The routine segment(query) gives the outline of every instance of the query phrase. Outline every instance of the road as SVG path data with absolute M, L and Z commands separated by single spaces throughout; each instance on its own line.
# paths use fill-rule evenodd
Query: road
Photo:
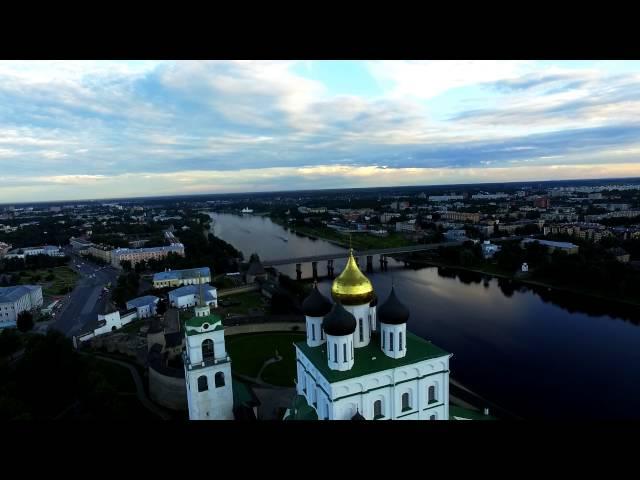
M 49 327 L 59 330 L 69 337 L 78 334 L 88 325 L 97 321 L 97 316 L 105 306 L 108 300 L 108 295 L 101 296 L 104 287 L 109 283 L 115 285 L 119 271 L 111 266 L 103 267 L 69 252 L 72 259 L 70 267 L 81 275 L 73 291 L 61 299 L 62 305 L 56 314 L 55 320 Z

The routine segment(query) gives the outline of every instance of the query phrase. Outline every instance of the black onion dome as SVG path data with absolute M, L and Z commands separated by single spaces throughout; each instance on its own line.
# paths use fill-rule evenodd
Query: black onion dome
M 322 328 L 327 335 L 337 336 L 341 336 L 353 334 L 355 331 L 357 324 L 355 317 L 349 312 L 339 303 L 335 303 L 331 310 L 322 322 Z
M 359 412 L 358 410 L 355 415 L 350 419 L 356 421 L 361 421 L 366 420 Z
M 332 307 L 332 304 L 318 289 L 316 284 L 311 292 L 303 302 L 302 305 L 302 309 L 304 314 L 309 317 L 323 317 L 329 313 Z
M 378 299 L 377 295 L 374 294 L 374 296 L 369 305 L 371 306 L 369 307 L 374 307 L 378 305 Z
M 406 323 L 410 314 L 409 310 L 400 302 L 395 294 L 393 286 L 391 292 L 388 298 L 377 310 L 377 319 L 382 323 L 396 325 Z

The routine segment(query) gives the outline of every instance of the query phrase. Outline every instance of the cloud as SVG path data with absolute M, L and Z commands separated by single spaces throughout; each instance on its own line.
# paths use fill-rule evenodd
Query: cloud
M 537 62 L 495 61 L 367 62 L 368 70 L 386 93 L 379 96 L 333 94 L 314 73 L 319 69 L 289 61 L 49 62 L 0 62 L 0 166 L 6 172 L 15 172 L 11 189 L 0 192 L 7 201 L 37 185 L 43 195 L 135 195 L 142 187 L 166 193 L 232 191 L 288 188 L 294 185 L 319 186 L 376 185 L 393 181 L 432 181 L 463 176 L 469 168 L 475 179 L 497 174 L 504 179 L 522 165 L 544 168 L 535 175 L 543 175 L 548 165 L 562 166 L 624 164 L 637 162 L 640 115 L 640 77 L 632 67 L 609 73 L 606 62 L 585 68 L 551 66 Z M 433 101 L 438 97 L 443 115 L 433 115 Z

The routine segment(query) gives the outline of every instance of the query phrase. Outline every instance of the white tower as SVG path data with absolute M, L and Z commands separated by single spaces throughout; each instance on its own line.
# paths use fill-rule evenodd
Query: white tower
M 393 285 L 388 299 L 378 308 L 378 318 L 380 325 L 380 346 L 382 351 L 388 356 L 392 358 L 402 358 L 407 354 L 406 329 L 406 323 L 410 314 L 409 310 L 397 299 Z
M 354 364 L 354 333 L 357 323 L 355 317 L 349 312 L 339 303 L 335 303 L 330 311 L 323 320 L 322 327 L 326 335 L 327 358 L 328 366 L 331 370 L 345 371 L 351 369 Z
M 225 346 L 224 331 L 221 318 L 215 314 L 211 314 L 210 309 L 204 299 L 204 292 L 200 281 L 200 300 L 195 309 L 195 316 L 185 322 L 186 350 L 183 357 L 185 370 L 189 416 L 190 420 L 233 420 L 233 398 L 231 368 L 231 359 L 227 354 Z
M 319 292 L 316 282 L 309 296 L 304 301 L 302 305 L 302 309 L 306 319 L 307 344 L 311 347 L 316 347 L 327 341 L 322 327 L 323 317 L 328 314 L 332 307 L 331 302 Z

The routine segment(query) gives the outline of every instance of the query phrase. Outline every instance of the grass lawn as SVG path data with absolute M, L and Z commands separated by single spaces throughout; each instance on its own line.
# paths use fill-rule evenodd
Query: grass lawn
M 20 282 L 26 284 L 38 284 L 43 286 L 43 293 L 46 295 L 62 295 L 66 293 L 69 287 L 73 288 L 77 280 L 78 274 L 66 266 L 62 266 L 49 269 L 27 270 L 19 271 Z M 50 274 L 49 271 L 54 275 L 54 280 L 46 280 L 46 277 Z M 39 279 L 35 281 L 35 278 L 39 275 Z
M 137 319 L 125 325 L 125 326 L 118 330 L 118 332 L 123 333 L 138 333 L 139 329 L 146 324 L 146 323 L 145 319 Z
M 128 368 L 118 365 L 95 357 L 88 360 L 90 365 L 93 370 L 102 374 L 111 385 L 120 393 L 135 393 L 136 391 L 135 384 Z M 138 401 L 137 398 L 134 400 Z
M 250 313 L 250 310 L 259 310 L 264 311 L 265 299 L 259 292 L 250 292 L 241 294 L 228 296 L 221 298 L 221 300 L 232 302 L 239 302 L 239 305 L 236 305 L 228 307 L 219 307 L 224 314 L 228 313 L 246 315 Z
M 268 366 L 264 371 L 262 378 L 265 382 L 280 386 L 293 386 L 293 382 L 296 376 L 295 350 L 292 344 L 306 338 L 304 333 L 270 332 L 266 333 L 245 334 L 226 337 L 226 346 L 232 361 L 232 371 L 255 378 L 266 360 L 274 357 L 276 349 L 283 360 Z

